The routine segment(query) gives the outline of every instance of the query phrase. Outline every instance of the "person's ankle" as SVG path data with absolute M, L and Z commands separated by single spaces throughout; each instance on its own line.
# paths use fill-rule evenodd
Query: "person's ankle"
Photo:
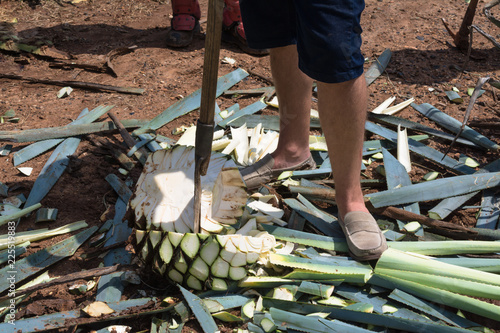
M 340 205 L 338 201 L 337 203 L 338 211 L 338 215 L 340 219 L 344 219 L 345 215 L 351 212 L 357 212 L 355 211 L 370 213 L 363 202 L 352 202 L 348 204 L 344 205 Z
M 273 156 L 274 160 L 274 164 L 273 169 L 281 169 L 285 168 L 292 167 L 303 162 L 309 158 L 310 156 L 310 152 L 304 153 L 289 154 L 285 153 L 275 152 L 271 154 Z

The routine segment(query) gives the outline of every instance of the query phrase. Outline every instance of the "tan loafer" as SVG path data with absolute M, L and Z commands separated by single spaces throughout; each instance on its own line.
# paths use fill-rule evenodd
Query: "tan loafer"
M 287 171 L 314 169 L 316 168 L 316 164 L 311 156 L 303 162 L 288 168 L 273 169 L 274 163 L 274 158 L 269 154 L 268 154 L 254 164 L 244 168 L 240 169 L 240 173 L 247 187 L 247 189 L 252 190 L 277 178 L 282 172 Z
M 339 223 L 345 235 L 349 249 L 350 254 L 355 260 L 362 261 L 374 260 L 379 258 L 384 251 L 388 248 L 385 237 L 382 233 L 376 221 L 371 214 L 360 211 L 354 211 L 346 214 L 343 220 L 339 219 Z

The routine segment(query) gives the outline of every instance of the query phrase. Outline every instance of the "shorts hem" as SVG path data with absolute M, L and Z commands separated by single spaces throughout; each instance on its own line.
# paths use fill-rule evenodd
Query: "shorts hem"
M 269 49 L 288 46 L 291 45 L 295 45 L 297 44 L 295 40 L 273 40 L 263 41 L 261 40 L 257 42 L 251 40 L 251 39 L 247 38 L 247 42 L 249 46 L 250 47 L 256 49 Z
M 325 83 L 341 83 L 349 81 L 355 79 L 359 77 L 363 74 L 364 70 L 363 68 L 359 69 L 354 69 L 346 72 L 336 73 L 320 73 L 309 70 L 300 64 L 299 63 L 299 67 L 302 72 L 307 75 L 311 78 L 317 81 Z

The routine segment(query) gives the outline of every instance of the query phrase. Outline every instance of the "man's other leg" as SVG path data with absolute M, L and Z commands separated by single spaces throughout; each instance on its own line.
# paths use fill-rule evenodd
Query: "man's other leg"
M 364 75 L 355 79 L 340 83 L 326 83 L 318 82 L 318 104 L 321 125 L 326 138 L 336 190 L 336 200 L 339 212 L 339 217 L 343 218 L 346 213 L 353 211 L 368 211 L 365 206 L 360 184 L 360 171 L 362 160 L 362 151 L 364 136 L 367 105 L 367 90 Z

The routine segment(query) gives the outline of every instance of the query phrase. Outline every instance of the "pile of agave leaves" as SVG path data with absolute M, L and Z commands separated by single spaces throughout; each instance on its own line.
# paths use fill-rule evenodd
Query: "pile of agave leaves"
M 125 127 L 140 127 L 132 133 L 139 142 L 129 150 L 145 167 L 136 184 L 127 184 L 114 174 L 106 178 L 120 196 L 115 208 L 116 216 L 101 227 L 88 228 L 61 242 L 17 261 L 18 282 L 40 272 L 51 264 L 70 256 L 85 242 L 111 249 L 103 258 L 104 266 L 137 263 L 141 272 L 158 274 L 183 296 L 180 300 L 167 295 L 121 300 L 122 285 L 143 283 L 136 271 L 116 272 L 101 276 L 97 286 L 96 302 L 83 309 L 17 320 L 14 327 L 21 332 L 39 331 L 72 327 L 78 333 L 91 323 L 100 332 L 137 330 L 116 324 L 122 319 L 152 316 L 150 332 L 182 332 L 184 323 L 195 316 L 204 332 L 215 332 L 227 322 L 239 332 L 383 332 L 389 329 L 416 332 L 487 332 L 492 330 L 464 317 L 464 312 L 500 322 L 500 308 L 491 300 L 500 300 L 500 273 L 498 215 L 493 209 L 495 194 L 491 189 L 500 184 L 498 162 L 479 167 L 466 158 L 457 161 L 427 146 L 424 141 L 436 136 L 453 140 L 454 135 L 409 122 L 392 114 L 410 105 L 454 134 L 460 132 L 461 124 L 428 104 L 415 105 L 412 100 L 390 108 L 390 100 L 373 112 L 366 129 L 385 139 L 365 142 L 363 153 L 366 165 L 379 158 L 388 188 L 365 196 L 372 208 L 396 207 L 420 215 L 418 202 L 440 200 L 439 204 L 429 211 L 430 220 L 438 223 L 480 191 L 484 197 L 476 228 L 458 230 L 483 240 L 455 240 L 451 238 L 457 230 L 448 230 L 447 237 L 431 232 L 424 224 L 409 220 L 403 221 L 375 215 L 389 243 L 389 248 L 376 263 L 360 263 L 349 258 L 345 239 L 334 215 L 316 204 L 334 204 L 334 190 L 320 181 L 330 176 L 331 168 L 323 136 L 311 136 L 310 148 L 319 166 L 316 170 L 286 172 L 276 181 L 252 193 L 247 192 L 236 168 L 251 164 L 276 148 L 278 117 L 255 114 L 273 102 L 269 100 L 274 91 L 272 87 L 243 91 L 229 91 L 231 87 L 249 74 L 239 69 L 218 80 L 218 94 L 263 94 L 259 101 L 241 110 L 236 106 L 216 113 L 212 159 L 209 171 L 202 181 L 203 187 L 201 233 L 192 233 L 194 129 L 189 127 L 177 142 L 151 133 L 170 121 L 199 107 L 200 91 L 196 92 L 168 108 L 156 118 L 146 123 L 124 122 Z M 86 112 L 69 127 L 57 129 L 0 133 L 0 138 L 33 143 L 13 155 L 14 164 L 18 165 L 57 145 L 24 203 L 3 204 L 0 224 L 6 224 L 34 211 L 49 220 L 53 211 L 41 208 L 40 202 L 64 170 L 65 160 L 79 146 L 78 134 L 102 131 L 105 124 L 92 123 L 111 108 L 100 107 Z M 413 153 L 454 172 L 458 176 L 436 179 L 429 173 L 428 181 L 412 184 L 408 175 Z M 83 221 L 59 229 L 15 235 L 16 255 L 21 255 L 30 242 L 87 227 Z M 462 133 L 458 143 L 494 150 L 499 146 L 468 127 Z M 3 300 L 1 332 L 8 332 L 12 327 L 8 298 Z M 47 283 L 49 277 L 41 275 L 22 288 L 31 288 L 38 283 Z M 19 289 L 14 303 L 20 304 L 28 295 Z M 75 292 L 84 293 L 95 286 L 75 285 Z M 424 134 L 408 137 L 401 126 Z M 0 247 L 5 250 L 10 243 L 7 236 L 0 239 Z M 8 282 L 0 281 L 0 293 L 10 290 Z M 131 246 L 112 248 L 130 237 Z M 320 126 L 311 110 L 311 127 Z M 397 132 L 379 123 L 399 125 Z M 8 265 L 0 270 L 3 277 L 11 269 Z M 121 174 L 129 172 L 124 162 Z M 79 133 L 68 131 L 73 126 Z M 375 75 L 368 71 L 368 80 Z

